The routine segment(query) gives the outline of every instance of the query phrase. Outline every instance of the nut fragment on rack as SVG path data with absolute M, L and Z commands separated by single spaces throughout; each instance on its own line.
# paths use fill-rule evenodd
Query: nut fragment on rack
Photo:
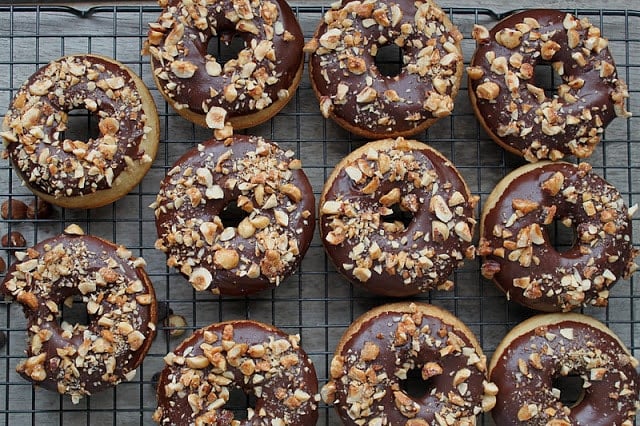
M 44 200 L 36 196 L 33 201 L 28 204 L 26 212 L 26 217 L 30 219 L 46 219 L 50 218 L 53 211 L 51 204 Z
M 174 314 L 169 314 L 164 321 L 164 327 L 168 330 L 169 336 L 174 337 L 178 337 L 183 335 L 186 329 L 187 325 L 186 319 L 182 315 Z
M 3 219 L 24 219 L 27 215 L 27 207 L 25 203 L 16 199 L 12 198 L 4 201 L 0 207 L 0 214 Z
M 16 231 L 12 231 L 3 235 L 1 238 L 0 242 L 3 247 L 10 248 L 17 248 L 26 247 L 26 241 L 24 237 L 20 232 Z

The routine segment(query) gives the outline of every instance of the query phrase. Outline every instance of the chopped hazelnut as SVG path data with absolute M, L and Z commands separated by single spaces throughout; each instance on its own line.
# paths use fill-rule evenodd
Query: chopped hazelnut
M 496 99 L 499 93 L 500 89 L 496 83 L 492 82 L 486 82 L 479 85 L 476 89 L 476 94 L 478 98 L 488 100 L 490 101 Z

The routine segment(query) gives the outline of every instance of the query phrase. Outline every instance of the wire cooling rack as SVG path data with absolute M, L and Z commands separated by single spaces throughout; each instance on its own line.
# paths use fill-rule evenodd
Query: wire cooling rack
M 71 223 L 78 223 L 88 232 L 124 244 L 147 260 L 147 268 L 163 306 L 186 318 L 187 324 L 183 337 L 171 337 L 161 325 L 156 339 L 135 379 L 73 405 L 68 398 L 33 387 L 15 373 L 16 364 L 24 357 L 26 325 L 18 304 L 0 301 L 0 330 L 6 334 L 6 344 L 0 350 L 0 425 L 48 424 L 151 424 L 151 414 L 156 407 L 153 375 L 161 370 L 164 356 L 194 329 L 222 320 L 248 318 L 274 324 L 287 332 L 301 334 L 303 346 L 315 363 L 321 385 L 326 382 L 328 366 L 336 343 L 353 319 L 372 307 L 391 300 L 373 296 L 351 286 L 337 274 L 325 256 L 317 234 L 298 272 L 272 291 L 245 298 L 221 298 L 208 294 L 196 294 L 181 276 L 165 266 L 165 255 L 153 249 L 156 237 L 153 214 L 148 205 L 154 200 L 160 181 L 176 159 L 189 148 L 208 138 L 208 132 L 190 124 L 172 112 L 154 87 L 147 58 L 139 56 L 148 23 L 157 20 L 159 8 L 143 6 L 103 6 L 84 11 L 58 6 L 0 7 L 0 112 L 5 112 L 15 92 L 27 77 L 50 60 L 66 54 L 92 52 L 114 57 L 138 72 L 150 88 L 158 106 L 161 126 L 161 146 L 155 163 L 139 187 L 115 204 L 88 211 L 55 210 L 51 218 L 28 221 L 0 220 L 0 233 L 19 230 L 30 244 L 58 233 Z M 616 59 L 619 73 L 628 83 L 631 94 L 628 107 L 635 115 L 630 120 L 617 119 L 606 131 L 603 141 L 589 160 L 596 171 L 618 187 L 629 205 L 640 202 L 640 12 L 611 10 L 569 10 L 601 27 Z M 285 109 L 269 122 L 247 131 L 264 136 L 295 151 L 312 183 L 316 197 L 333 166 L 350 151 L 363 143 L 321 116 L 306 74 L 297 93 Z M 498 148 L 479 127 L 469 104 L 465 81 L 456 101 L 454 114 L 416 137 L 434 146 L 452 160 L 464 176 L 472 191 L 484 199 L 502 176 L 524 162 Z M 444 307 L 459 316 L 476 334 L 489 357 L 506 331 L 533 313 L 508 302 L 479 272 L 479 261 L 470 261 L 453 276 L 457 286 L 450 292 L 432 292 L 416 298 Z M 585 309 L 586 313 L 607 323 L 638 357 L 640 353 L 640 287 L 634 279 L 617 283 L 612 292 L 608 309 Z M 455 25 L 468 37 L 475 22 L 490 25 L 501 17 L 487 9 L 446 9 Z M 32 201 L 33 197 L 19 182 L 6 160 L 0 161 L 0 202 L 10 198 Z M 311 36 L 324 11 L 316 7 L 294 7 L 307 39 Z M 340 423 L 332 409 L 321 404 L 319 425 L 334 425 Z M 82 115 L 71 124 L 81 135 L 89 133 L 90 120 Z M 472 39 L 462 41 L 465 58 L 469 59 L 475 46 Z M 640 243 L 640 218 L 633 221 L 635 246 Z M 557 82 L 551 73 L 538 83 L 552 89 Z M 0 253 L 8 264 L 15 260 L 9 249 Z M 493 424 L 488 415 L 480 423 Z

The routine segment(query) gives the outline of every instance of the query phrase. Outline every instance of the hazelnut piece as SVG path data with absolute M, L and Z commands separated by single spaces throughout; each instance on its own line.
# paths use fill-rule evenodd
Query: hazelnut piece
M 30 219 L 46 219 L 50 217 L 52 212 L 52 208 L 51 204 L 44 200 L 39 198 L 37 198 L 28 205 L 26 212 L 26 217 Z
M 0 242 L 3 247 L 26 247 L 26 241 L 24 237 L 21 233 L 16 231 L 9 232 L 10 233 L 3 235 Z
M 27 215 L 27 207 L 25 203 L 19 200 L 15 199 L 10 199 L 3 202 L 0 209 L 1 211 L 1 215 L 3 219 L 24 219 Z
M 164 326 L 167 330 L 170 337 L 178 337 L 184 334 L 187 323 L 185 318 L 181 315 L 175 314 L 170 314 L 163 322 Z

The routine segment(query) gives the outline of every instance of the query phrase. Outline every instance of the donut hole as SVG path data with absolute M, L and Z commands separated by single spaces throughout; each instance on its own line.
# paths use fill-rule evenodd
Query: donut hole
M 219 215 L 220 218 L 225 228 L 230 227 L 237 227 L 244 218 L 248 217 L 248 213 L 243 210 L 238 206 L 235 200 L 227 204 L 226 206 Z
M 541 62 L 536 65 L 534 69 L 534 85 L 543 89 L 547 98 L 551 98 L 556 94 L 558 86 L 562 83 L 563 79 L 555 70 L 551 63 Z
M 248 409 L 252 409 L 255 407 L 257 398 L 252 394 L 248 394 L 240 388 L 231 388 L 229 394 L 229 399 L 226 404 L 225 408 L 232 411 L 234 414 L 234 420 L 242 421 L 248 419 Z
M 410 397 L 416 399 L 421 399 L 430 392 L 433 387 L 432 379 L 424 380 L 421 373 L 421 368 L 412 368 L 407 373 L 407 378 L 401 381 L 400 382 L 400 387 L 403 392 Z
M 554 249 L 560 253 L 565 253 L 572 249 L 575 244 L 576 238 L 577 238 L 575 230 L 570 221 L 565 219 L 563 220 L 554 220 L 551 224 L 545 225 L 545 229 L 548 236 L 550 244 L 554 247 Z
M 413 220 L 414 216 L 412 212 L 404 208 L 398 203 L 397 203 L 389 207 L 393 212 L 391 214 L 383 216 L 383 222 L 393 224 L 402 223 L 404 229 L 406 229 Z
M 82 299 L 80 295 L 67 297 L 59 308 L 60 315 L 57 316 L 58 323 L 62 329 L 73 328 L 77 326 L 86 327 L 91 323 L 86 304 Z
M 88 141 L 91 139 L 96 139 L 100 137 L 100 133 L 97 116 L 85 109 L 74 109 L 69 111 L 65 130 L 61 131 L 58 139 L 62 141 L 66 139 L 84 141 Z
M 376 67 L 380 73 L 385 76 L 392 77 L 399 75 L 401 73 L 403 65 L 403 54 L 401 48 L 393 43 L 378 47 L 377 53 L 374 59 Z
M 240 36 L 223 36 L 221 37 L 212 37 L 209 41 L 207 47 L 207 53 L 215 58 L 219 64 L 223 65 L 230 60 L 238 58 L 239 54 L 245 47 L 245 42 Z
M 585 394 L 584 381 L 579 375 L 569 375 L 565 376 L 559 376 L 553 379 L 552 384 L 556 394 L 559 392 L 559 399 L 561 403 L 570 408 L 577 406 L 583 399 Z

